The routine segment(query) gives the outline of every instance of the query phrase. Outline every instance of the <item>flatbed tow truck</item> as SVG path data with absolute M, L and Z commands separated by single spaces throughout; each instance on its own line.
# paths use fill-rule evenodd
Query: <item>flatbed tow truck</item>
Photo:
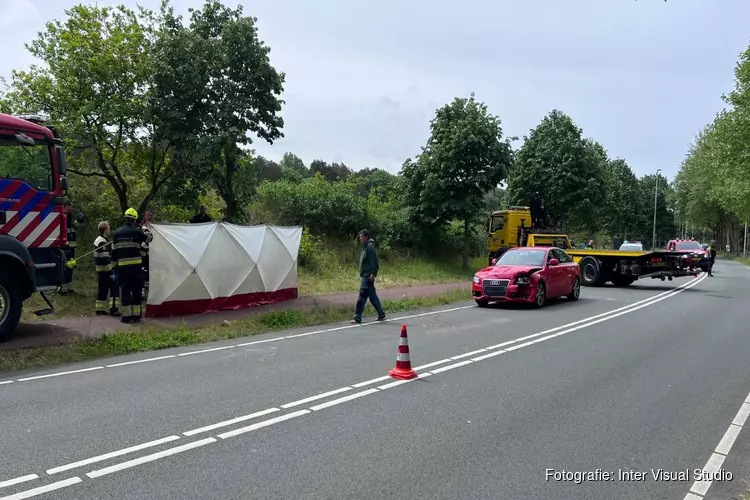
M 553 229 L 536 229 L 526 225 L 526 221 L 532 221 L 530 209 L 525 206 L 513 206 L 506 210 L 492 212 L 487 221 L 488 239 L 488 259 L 490 265 L 509 248 L 524 246 L 550 246 L 562 249 L 581 267 L 581 278 L 583 286 L 601 286 L 609 282 L 616 286 L 628 286 L 637 280 L 646 278 L 668 280 L 680 277 L 695 276 L 704 270 L 698 264 L 702 257 L 690 251 L 667 251 L 663 250 L 635 251 L 576 249 L 567 235 Z

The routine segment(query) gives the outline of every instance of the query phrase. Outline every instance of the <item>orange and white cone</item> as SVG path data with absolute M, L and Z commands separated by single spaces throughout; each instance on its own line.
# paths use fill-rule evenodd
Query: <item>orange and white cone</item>
M 411 367 L 406 325 L 404 323 L 401 328 L 400 340 L 397 355 L 396 365 L 389 373 L 390 376 L 394 378 L 406 380 L 412 379 L 418 377 L 418 375 Z

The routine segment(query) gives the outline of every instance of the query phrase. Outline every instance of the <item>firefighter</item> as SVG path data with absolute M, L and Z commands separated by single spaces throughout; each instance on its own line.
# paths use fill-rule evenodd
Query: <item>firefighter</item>
M 707 249 L 707 254 L 709 259 L 708 266 L 708 276 L 713 278 L 712 269 L 715 262 L 716 255 L 715 242 L 712 242 Z
M 143 270 L 142 246 L 146 239 L 146 235 L 136 224 L 138 216 L 136 209 L 130 208 L 125 211 L 125 225 L 116 230 L 113 239 L 112 261 L 115 274 L 115 279 L 121 289 L 121 300 L 122 314 L 121 323 L 139 323 L 141 319 L 141 311 L 143 292 Z
M 69 261 L 75 258 L 75 250 L 77 246 L 77 228 L 78 224 L 83 222 L 84 218 L 83 213 L 79 213 L 75 218 L 73 215 L 73 203 L 69 200 L 65 202 L 64 208 L 67 220 L 67 244 L 64 250 L 66 258 Z M 62 296 L 74 293 L 72 286 L 73 272 L 73 268 L 65 266 L 63 272 L 63 281 L 60 292 Z
M 113 278 L 111 255 L 111 244 L 108 240 L 110 233 L 110 227 L 107 221 L 102 221 L 98 226 L 99 236 L 95 239 L 93 257 L 97 276 L 98 286 L 96 302 L 96 315 L 109 315 L 117 317 L 121 315 L 119 311 L 119 290 Z

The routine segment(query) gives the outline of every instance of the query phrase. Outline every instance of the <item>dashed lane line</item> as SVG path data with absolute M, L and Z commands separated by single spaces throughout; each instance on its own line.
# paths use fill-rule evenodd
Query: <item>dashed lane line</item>
M 225 427 L 256 418 L 280 411 L 280 409 L 275 407 L 235 418 L 214 424 L 182 433 L 186 436 L 191 436 L 220 428 Z
M 420 373 L 417 377 L 409 380 L 398 380 L 310 407 L 217 435 L 222 440 L 266 427 L 301 416 L 305 415 L 431 376 L 435 374 L 484 360 L 511 351 L 506 348 L 436 369 L 431 372 Z M 217 438 L 209 437 L 198 441 L 189 443 L 91 472 L 85 475 L 92 479 L 216 442 Z M 648 302 L 621 312 L 583 324 L 579 321 L 571 324 L 579 325 L 517 346 L 513 349 L 525 347 L 626 314 L 673 296 L 699 283 L 703 277 L 682 287 L 654 297 Z M 172 436 L 124 449 L 48 470 L 48 475 L 104 460 L 179 439 L 179 436 Z M 185 432 L 182 435 L 190 436 L 280 411 L 278 407 L 261 411 Z M 282 408 L 288 408 L 323 398 L 391 378 L 385 376 L 324 393 L 283 405 Z M 81 482 L 78 477 L 16 494 L 25 496 L 15 496 L 0 498 L 4 500 L 25 498 Z M 750 394 L 747 401 L 739 411 L 732 425 L 743 426 L 750 413 Z M 470 354 L 490 351 L 509 344 L 539 336 L 543 333 L 525 336 L 518 339 L 475 351 Z M 468 357 L 468 353 L 431 363 L 416 368 L 441 365 L 457 358 Z M 730 438 L 725 436 L 719 446 L 727 451 L 731 447 Z M 711 466 L 717 469 L 721 464 L 713 456 L 707 467 Z M 12 484 L 19 484 L 21 478 L 5 482 L 17 481 Z M 31 475 L 23 477 L 31 480 L 36 478 Z M 546 331 L 554 331 L 560 328 Z
M 0 482 L 0 488 L 2 488 L 19 484 L 40 478 L 37 474 L 31 474 L 27 475 Z
M 165 457 L 170 456 L 216 442 L 216 438 L 211 437 L 152 454 L 108 467 L 87 473 L 86 476 L 93 479 L 139 465 L 157 460 Z
M 75 477 L 64 480 L 17 493 L 9 496 L 1 497 L 0 500 L 21 500 L 39 495 L 45 493 L 53 491 L 82 482 L 82 479 L 78 477 Z
M 47 470 L 47 474 L 51 475 L 87 465 L 103 461 L 120 456 L 160 445 L 169 442 L 180 439 L 179 436 L 174 435 L 160 439 L 123 449 L 90 458 Z
M 744 428 L 750 413 L 750 393 L 748 395 L 740 408 L 702 470 L 701 479 L 694 482 L 690 490 L 683 499 L 686 500 L 703 500 L 713 482 L 713 478 L 719 470 L 728 456 L 735 441 L 739 434 Z

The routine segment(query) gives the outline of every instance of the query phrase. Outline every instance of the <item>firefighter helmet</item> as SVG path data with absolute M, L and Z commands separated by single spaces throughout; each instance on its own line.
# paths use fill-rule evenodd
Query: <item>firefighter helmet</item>
M 137 211 L 136 210 L 132 208 L 128 208 L 125 212 L 125 214 L 124 214 L 126 218 L 130 218 L 137 219 L 138 217 Z

